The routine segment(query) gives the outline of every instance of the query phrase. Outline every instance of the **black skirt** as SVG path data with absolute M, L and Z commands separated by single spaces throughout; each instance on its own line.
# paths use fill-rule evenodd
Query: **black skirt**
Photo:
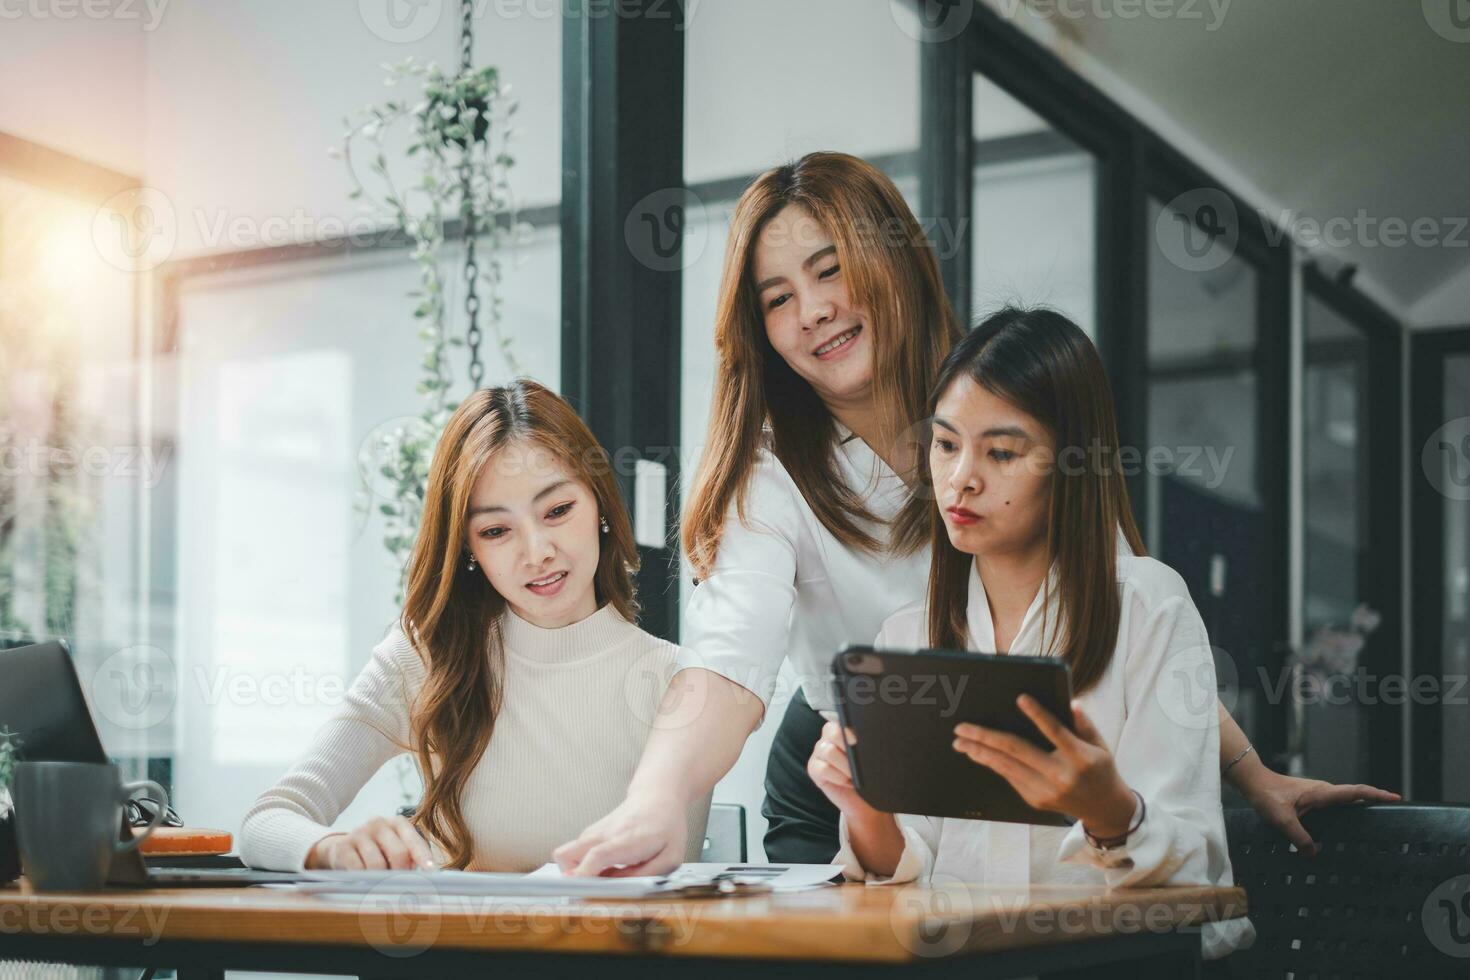
M 764 845 L 768 861 L 778 863 L 830 863 L 839 849 L 838 831 L 839 812 L 808 776 L 807 765 L 824 725 L 823 717 L 810 706 L 799 688 L 791 701 L 775 736 L 769 755 L 762 812 L 768 822 Z

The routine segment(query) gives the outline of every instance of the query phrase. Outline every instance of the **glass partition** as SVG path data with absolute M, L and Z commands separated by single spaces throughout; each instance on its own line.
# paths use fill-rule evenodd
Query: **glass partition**
M 1217 674 L 1222 684 L 1255 677 L 1254 667 L 1272 664 L 1273 624 L 1262 611 L 1270 608 L 1269 583 L 1284 581 L 1268 574 L 1275 557 L 1267 521 L 1260 448 L 1262 381 L 1259 327 L 1260 271 L 1224 239 L 1203 234 L 1190 217 L 1151 197 L 1148 204 L 1147 439 L 1139 463 L 1146 477 L 1146 507 L 1143 534 L 1150 553 L 1183 576 L 1216 650 Z M 1254 739 L 1258 722 L 1252 687 L 1226 693 L 1237 721 Z

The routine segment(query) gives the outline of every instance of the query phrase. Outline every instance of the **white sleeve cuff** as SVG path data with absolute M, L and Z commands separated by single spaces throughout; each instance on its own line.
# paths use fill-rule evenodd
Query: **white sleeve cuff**
M 1104 849 L 1093 846 L 1087 839 L 1083 822 L 1079 820 L 1072 825 L 1064 836 L 1059 848 L 1058 860 L 1087 865 L 1109 871 L 1125 871 L 1133 869 L 1135 864 L 1132 854 L 1147 838 L 1149 827 L 1148 815 L 1145 807 L 1144 819 L 1121 845 Z M 1129 818 L 1129 826 L 1137 819 L 1140 804 L 1136 799 L 1134 808 Z M 1108 884 L 1114 884 L 1113 875 L 1108 875 Z
M 285 806 L 275 805 L 251 811 L 243 821 L 237 840 L 237 847 L 242 863 L 251 868 L 297 872 L 305 870 L 305 860 L 311 849 L 322 839 L 338 831 Z
M 1103 871 L 1107 886 L 1111 888 L 1143 887 L 1186 882 L 1175 879 L 1201 855 L 1196 854 L 1188 824 L 1177 815 L 1146 808 L 1144 819 L 1123 845 L 1105 850 L 1094 847 L 1086 841 L 1080 820 L 1070 828 L 1059 847 L 1058 860 L 1093 866 Z M 1208 879 L 1199 875 L 1201 882 Z
M 898 820 L 898 824 L 904 840 L 904 849 L 892 875 L 885 877 L 872 874 L 862 866 L 851 847 L 845 813 L 839 818 L 839 836 L 840 848 L 832 863 L 841 866 L 845 879 L 852 881 L 862 881 L 869 885 L 883 885 L 908 883 L 925 876 L 929 853 L 929 848 L 915 829 Z

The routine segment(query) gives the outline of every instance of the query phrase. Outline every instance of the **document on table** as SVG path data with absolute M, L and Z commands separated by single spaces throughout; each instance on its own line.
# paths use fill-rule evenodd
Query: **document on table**
M 764 884 L 779 892 L 796 891 L 825 885 L 841 874 L 841 866 L 806 864 L 755 864 L 689 863 L 664 876 L 602 877 L 575 877 L 564 875 L 556 864 L 549 863 L 528 874 L 444 870 L 330 871 L 318 870 L 302 872 L 305 879 L 294 886 L 297 891 L 313 894 L 408 892 L 427 895 L 468 895 L 510 897 L 618 899 L 677 897 L 679 889 L 724 881 Z
M 843 873 L 840 866 L 827 864 L 759 864 L 686 863 L 666 876 L 652 876 L 621 879 L 590 879 L 565 876 L 556 863 L 549 863 L 524 877 L 538 881 L 570 883 L 592 880 L 635 881 L 664 890 L 731 879 L 738 881 L 771 885 L 772 891 L 794 891 L 828 884 Z

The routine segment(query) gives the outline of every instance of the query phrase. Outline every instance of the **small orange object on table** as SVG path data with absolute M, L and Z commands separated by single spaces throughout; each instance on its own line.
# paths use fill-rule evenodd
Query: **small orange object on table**
M 183 827 L 160 827 L 139 846 L 139 851 L 146 855 L 191 856 L 202 856 L 228 853 L 232 847 L 232 834 L 223 830 Z M 135 836 L 145 828 L 132 828 Z

